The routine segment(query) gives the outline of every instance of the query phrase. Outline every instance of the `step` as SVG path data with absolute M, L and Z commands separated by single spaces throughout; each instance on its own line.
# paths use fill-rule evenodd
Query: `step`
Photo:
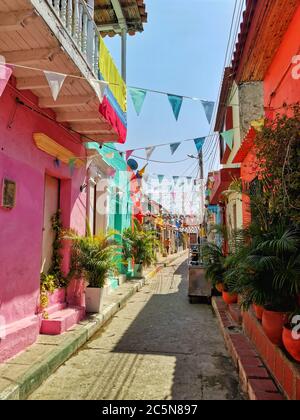
M 45 307 L 45 312 L 49 315 L 62 310 L 66 308 L 67 306 L 66 302 L 62 303 L 57 303 L 50 306 L 46 308 Z
M 37 316 L 26 318 L 6 326 L 4 336 L 4 331 L 1 330 L 0 345 L 0 363 L 5 361 L 16 355 L 23 350 L 33 344 L 36 340 L 38 336 L 40 327 L 40 318 L 41 317 Z
M 42 321 L 40 333 L 47 335 L 58 335 L 64 333 L 83 319 L 85 315 L 85 307 L 67 307 L 63 309 L 50 314 L 48 319 L 43 319 Z

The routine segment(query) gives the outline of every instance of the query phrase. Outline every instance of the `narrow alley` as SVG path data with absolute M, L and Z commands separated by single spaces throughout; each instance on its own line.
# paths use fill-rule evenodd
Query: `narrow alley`
M 171 400 L 242 400 L 238 385 L 238 377 L 226 350 L 223 340 L 211 307 L 207 305 L 190 305 L 187 296 L 187 264 L 183 256 L 175 265 L 165 268 L 138 293 L 134 295 L 124 309 L 119 312 L 108 325 L 53 375 L 35 392 L 31 395 L 30 399 L 99 400 L 140 400 L 144 399 Z

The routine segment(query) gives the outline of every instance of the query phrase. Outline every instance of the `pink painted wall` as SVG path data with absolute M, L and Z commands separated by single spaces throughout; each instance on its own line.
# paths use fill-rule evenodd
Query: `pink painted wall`
M 64 227 L 73 227 L 81 233 L 85 233 L 85 221 L 86 193 L 80 193 L 80 185 L 84 184 L 86 172 L 85 168 L 75 170 L 72 178 L 68 166 L 62 163 L 58 169 L 54 164 L 54 158 L 39 150 L 35 145 L 32 136 L 34 132 L 42 132 L 72 151 L 77 156 L 85 156 L 85 151 L 78 137 L 68 134 L 63 128 L 26 108 L 22 105 L 18 105 L 14 116 L 16 93 L 9 85 L 0 100 L 0 180 L 1 186 L 4 176 L 17 182 L 16 207 L 11 210 L 6 210 L 0 207 L 0 315 L 4 316 L 8 324 L 35 314 L 39 298 L 39 283 L 41 262 L 44 190 L 45 172 L 62 180 L 61 197 L 62 216 Z M 35 101 L 35 97 L 28 92 L 28 99 Z M 7 123 L 12 119 L 9 129 Z

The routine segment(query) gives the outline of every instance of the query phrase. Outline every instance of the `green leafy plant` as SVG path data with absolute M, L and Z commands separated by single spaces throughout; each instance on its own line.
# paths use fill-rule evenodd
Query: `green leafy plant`
M 207 243 L 204 248 L 203 253 L 204 259 L 205 273 L 206 279 L 210 281 L 213 287 L 215 287 L 220 283 L 224 284 L 224 278 L 226 270 L 226 255 L 224 254 L 223 247 L 213 243 Z
M 267 231 L 256 231 L 256 234 L 248 235 L 243 247 L 242 245 L 231 258 L 231 263 L 229 269 L 224 276 L 230 290 L 240 294 L 242 298 L 242 306 L 247 310 L 252 303 L 263 306 L 267 305 L 276 309 L 290 311 L 296 304 L 297 296 L 300 292 L 300 242 L 299 229 L 295 227 L 287 227 L 283 225 L 276 225 Z
M 109 232 L 108 234 L 100 233 L 94 237 L 89 230 L 87 236 L 83 237 L 76 234 L 76 232 L 71 231 L 67 233 L 66 238 L 71 240 L 72 242 L 71 264 L 70 277 L 75 277 L 79 278 L 83 276 L 89 284 L 89 287 L 100 288 L 104 287 L 106 278 L 110 272 L 115 273 L 117 270 L 117 256 L 119 251 L 119 247 L 114 240 L 115 232 Z
M 156 261 L 157 257 L 157 252 L 160 248 L 160 244 L 156 236 L 156 232 L 148 230 L 144 230 L 137 223 L 134 228 L 135 229 L 129 228 L 124 230 L 123 235 L 123 257 L 126 262 L 129 258 L 134 258 L 135 263 L 144 266 L 149 266 Z
M 47 275 L 43 273 L 41 273 L 40 280 L 40 306 L 43 311 L 43 316 L 45 319 L 48 318 L 48 314 L 45 310 L 47 307 L 49 303 L 49 293 L 51 294 L 52 293 L 57 289 L 57 285 L 55 276 L 51 275 Z
M 52 262 L 48 274 L 54 277 L 57 288 L 63 287 L 67 287 L 67 277 L 64 276 L 61 269 L 62 257 L 62 251 L 61 253 L 62 248 L 63 230 L 61 218 L 61 212 L 59 209 L 52 217 L 51 221 L 52 223 L 52 229 L 54 232 L 54 240 L 52 246 L 53 247 Z

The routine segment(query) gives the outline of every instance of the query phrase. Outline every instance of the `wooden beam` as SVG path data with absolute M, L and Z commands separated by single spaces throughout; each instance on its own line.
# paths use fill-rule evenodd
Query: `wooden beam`
M 57 113 L 56 118 L 58 122 L 93 122 L 97 121 L 101 122 L 101 116 L 99 112 L 97 111 L 85 111 L 81 112 L 79 111 L 76 111 L 72 112 L 63 112 Z
M 6 63 L 17 64 L 24 64 L 35 63 L 44 60 L 52 59 L 56 55 L 62 52 L 59 46 L 54 48 L 41 48 L 37 49 L 25 50 L 6 52 L 1 52 L 0 50 L 0 55 L 3 55 L 5 57 Z
M 119 139 L 119 135 L 113 133 L 100 135 L 97 133 L 95 134 L 90 134 L 89 137 L 92 140 L 88 140 L 89 141 L 93 141 L 101 143 L 108 142 L 117 142 Z M 88 141 L 84 138 L 83 137 L 83 141 L 86 142 Z
M 72 124 L 72 129 L 82 134 L 96 134 L 94 133 L 100 134 L 104 131 L 104 134 L 109 134 L 111 129 L 111 125 L 108 123 L 102 123 L 98 122 L 100 123 L 76 123 Z
M 39 106 L 42 108 L 61 108 L 71 106 L 78 106 L 85 105 L 91 101 L 91 100 L 95 100 L 90 95 L 84 96 L 80 96 L 73 95 L 69 96 L 62 96 L 57 99 L 57 101 L 54 101 L 53 97 L 41 98 L 39 100 Z
M 25 10 L 9 12 L 1 12 L 0 15 L 0 32 L 15 31 L 22 29 L 27 18 L 28 18 L 34 15 L 34 10 L 32 9 L 28 9 L 30 10 Z

